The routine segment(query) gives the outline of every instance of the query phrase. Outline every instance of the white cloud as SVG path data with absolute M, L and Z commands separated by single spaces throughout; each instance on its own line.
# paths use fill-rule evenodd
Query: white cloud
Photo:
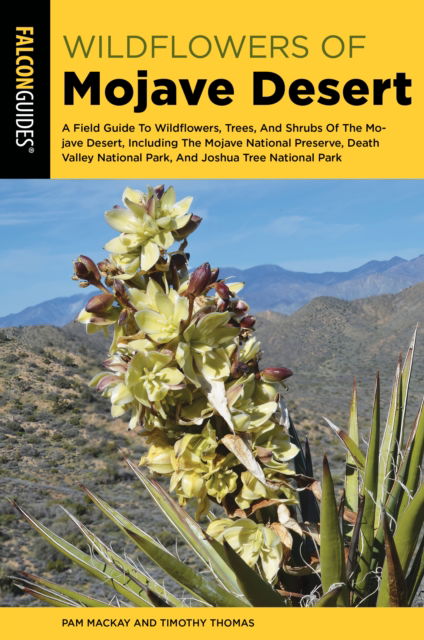
M 47 222 L 54 222 L 62 216 L 66 215 L 65 213 L 57 210 L 49 211 L 44 210 L 44 211 L 35 213 L 30 211 L 26 212 L 16 211 L 12 213 L 2 212 L 0 210 L 0 226 L 9 226 L 26 225 L 37 224 Z

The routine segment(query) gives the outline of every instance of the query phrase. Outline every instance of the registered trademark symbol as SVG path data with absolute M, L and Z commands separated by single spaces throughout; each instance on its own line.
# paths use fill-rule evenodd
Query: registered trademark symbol
M 34 147 L 29 147 L 28 152 L 32 154 L 33 152 L 34 154 Z

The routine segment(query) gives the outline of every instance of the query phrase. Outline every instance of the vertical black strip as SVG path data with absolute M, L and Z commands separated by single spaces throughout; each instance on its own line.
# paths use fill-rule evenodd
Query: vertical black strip
M 2 103 L 0 126 L 3 157 L 1 163 L 0 178 L 50 178 L 50 0 L 18 0 L 9 5 L 3 17 L 1 44 L 2 52 L 2 71 L 5 82 Z

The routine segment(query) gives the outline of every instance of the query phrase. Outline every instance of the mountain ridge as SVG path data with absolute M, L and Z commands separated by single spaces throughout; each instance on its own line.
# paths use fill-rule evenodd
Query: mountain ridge
M 242 270 L 235 267 L 225 267 L 220 270 L 221 277 L 246 281 L 242 296 L 249 304 L 252 312 L 257 313 L 261 311 L 270 310 L 285 314 L 294 313 L 314 298 L 328 296 L 341 299 L 350 300 L 384 294 L 394 294 L 424 280 L 424 254 L 407 261 L 397 255 L 384 261 L 372 260 L 348 272 L 332 272 L 314 273 L 291 271 L 277 265 L 260 265 Z M 68 297 L 54 298 L 26 308 L 19 312 L 0 317 L 0 327 L 38 325 L 49 324 L 61 327 L 73 320 L 85 303 L 95 293 L 91 290 Z

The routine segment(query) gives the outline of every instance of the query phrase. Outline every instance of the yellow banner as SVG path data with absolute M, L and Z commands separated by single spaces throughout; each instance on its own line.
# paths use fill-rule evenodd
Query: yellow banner
M 135 178 L 160 175 L 162 180 L 186 178 L 424 178 L 422 161 L 424 100 L 422 42 L 423 4 L 408 0 L 391 12 L 388 3 L 360 0 L 348 6 L 329 0 L 324 3 L 304 2 L 300 6 L 273 0 L 252 4 L 219 0 L 207 4 L 192 0 L 177 3 L 165 0 L 158 4 L 127 0 L 115 4 L 112 12 L 99 0 L 52 3 L 52 178 Z
M 277 610 L 272 608 L 238 609 L 209 608 L 158 610 L 119 609 L 114 612 L 71 608 L 2 609 L 3 638 L 31 638 L 35 640 L 60 640 L 80 638 L 89 640 L 144 637 L 163 639 L 176 639 L 199 638 L 206 639 L 227 638 L 233 640 L 245 640 L 269 637 L 312 637 L 316 640 L 339 640 L 341 636 L 356 634 L 363 640 L 369 640 L 378 636 L 387 640 L 396 640 L 406 633 L 418 633 L 423 623 L 423 609 L 349 609 L 303 609 Z

